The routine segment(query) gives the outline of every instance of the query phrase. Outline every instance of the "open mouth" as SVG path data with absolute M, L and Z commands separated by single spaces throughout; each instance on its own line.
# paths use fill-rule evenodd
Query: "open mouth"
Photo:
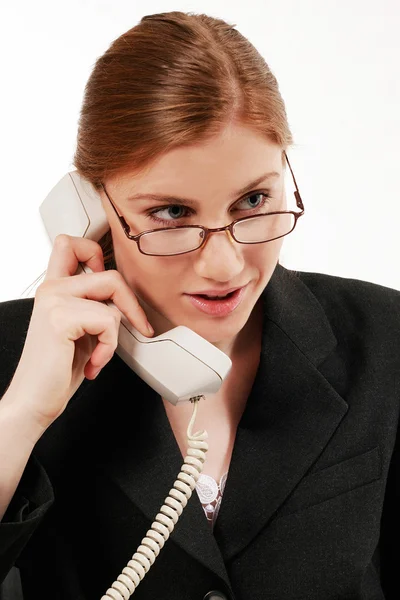
M 223 296 L 209 296 L 202 294 L 193 295 L 196 297 L 202 298 L 214 301 L 221 300 L 219 301 L 231 298 L 238 290 L 231 292 Z
M 247 286 L 247 285 L 227 294 L 223 297 L 217 296 L 210 296 L 198 294 L 187 295 L 191 303 L 199 310 L 210 315 L 219 316 L 226 316 L 235 310 L 241 302 Z

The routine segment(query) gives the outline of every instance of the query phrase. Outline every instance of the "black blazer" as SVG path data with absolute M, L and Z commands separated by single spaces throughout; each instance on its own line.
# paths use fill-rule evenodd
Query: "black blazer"
M 316 273 L 294 273 L 278 264 L 262 295 L 264 310 L 261 359 L 256 378 L 237 431 L 231 463 L 219 516 L 213 534 L 195 492 L 156 561 L 133 595 L 135 599 L 196 600 L 226 598 L 237 600 L 386 600 L 400 598 L 400 484 L 398 428 L 400 389 L 400 292 L 377 284 Z M 0 581 L 15 564 L 20 570 L 25 600 L 99 600 L 127 563 L 145 535 L 178 474 L 183 460 L 159 397 L 116 354 L 94 382 L 85 379 L 61 416 L 43 435 L 30 458 L 17 491 L 0 527 Z M 21 354 L 34 299 L 23 299 L 0 303 L 0 395 L 6 390 Z

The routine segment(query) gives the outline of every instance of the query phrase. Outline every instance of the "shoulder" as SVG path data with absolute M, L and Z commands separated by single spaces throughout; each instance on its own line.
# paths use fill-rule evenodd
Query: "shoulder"
M 395 307 L 399 308 L 400 296 L 400 290 L 392 288 L 379 284 L 368 281 L 355 278 L 350 278 L 322 273 L 299 271 L 290 271 L 291 276 L 297 277 L 313 292 L 315 296 L 323 301 L 328 299 L 345 300 L 354 299 L 357 303 L 357 300 L 363 300 L 364 305 L 369 300 L 374 302 L 391 304 Z
M 400 336 L 400 291 L 383 285 L 364 280 L 313 272 L 297 271 L 290 271 L 289 276 L 304 284 L 322 308 L 333 330 L 337 333 L 351 332 L 371 338 L 384 337 L 388 342 L 391 338 L 398 348 Z

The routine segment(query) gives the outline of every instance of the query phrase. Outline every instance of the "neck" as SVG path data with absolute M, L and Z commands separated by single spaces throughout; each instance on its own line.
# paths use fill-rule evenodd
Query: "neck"
M 217 440 L 223 436 L 227 439 L 230 435 L 233 439 L 239 422 L 244 410 L 255 379 L 260 360 L 262 333 L 262 310 L 259 303 L 253 310 L 251 322 L 239 333 L 231 349 L 232 368 L 217 393 L 207 396 L 205 400 L 200 401 L 196 423 L 196 430 L 205 429 Z M 175 435 L 179 441 L 181 448 L 185 446 L 187 425 L 192 413 L 192 407 L 190 403 L 182 403 L 178 409 L 163 398 L 164 406 Z
M 245 325 L 240 332 L 236 335 L 234 339 L 225 344 L 223 343 L 218 347 L 230 357 L 233 362 L 236 360 L 240 361 L 244 357 L 248 357 L 250 351 L 251 355 L 254 348 L 259 353 L 260 349 L 263 318 L 262 299 L 259 298 L 254 307 Z

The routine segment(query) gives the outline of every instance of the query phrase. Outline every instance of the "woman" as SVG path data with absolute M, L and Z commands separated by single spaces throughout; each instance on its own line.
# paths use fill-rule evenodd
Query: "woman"
M 217 394 L 200 402 L 195 429 L 207 429 L 209 448 L 200 483 L 159 555 L 134 592 L 136 598 L 207 599 L 358 599 L 397 598 L 400 590 L 395 567 L 399 526 L 396 434 L 399 411 L 399 292 L 376 284 L 315 273 L 293 273 L 278 264 L 282 242 L 305 210 L 296 185 L 295 204 L 285 193 L 286 150 L 293 142 L 276 79 L 254 47 L 229 24 L 207 16 L 174 12 L 144 17 L 139 24 L 116 40 L 96 64 L 85 90 L 74 163 L 79 173 L 97 187 L 111 230 L 100 243 L 64 235 L 56 239 L 44 281 L 32 299 L 1 303 L 1 374 L 0 433 L 3 467 L 1 480 L 0 577 L 4 579 L 15 564 L 20 570 L 24 599 L 83 600 L 130 597 L 131 589 L 126 577 L 113 584 L 149 529 L 180 468 L 186 449 L 186 431 L 192 410 L 190 403 L 174 409 L 114 355 L 120 319 L 118 312 L 98 301 L 110 298 L 144 335 L 158 334 L 179 324 L 186 325 L 229 355 L 234 366 Z M 179 229 L 179 249 L 158 233 L 146 250 L 128 236 L 146 231 L 197 225 L 214 230 L 194 245 Z M 94 272 L 74 276 L 79 262 L 85 262 Z M 229 294 L 228 300 L 210 298 Z

